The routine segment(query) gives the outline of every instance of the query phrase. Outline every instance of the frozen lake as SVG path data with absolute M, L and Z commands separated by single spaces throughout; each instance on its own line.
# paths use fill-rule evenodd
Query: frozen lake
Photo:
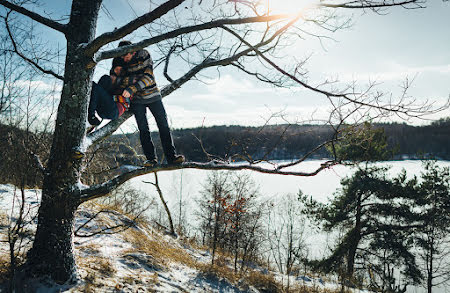
M 315 199 L 322 202 L 326 202 L 333 194 L 336 189 L 340 188 L 340 180 L 353 173 L 353 169 L 346 166 L 333 166 L 335 167 L 321 171 L 318 175 L 310 177 L 301 177 L 286 175 L 276 175 L 260 173 L 252 171 L 238 171 L 249 174 L 259 187 L 261 195 L 264 199 L 275 199 L 280 198 L 289 194 L 296 194 L 300 189 L 305 194 L 310 195 Z M 186 208 L 195 202 L 195 199 L 199 197 L 202 186 L 205 182 L 209 172 L 208 170 L 184 169 L 181 170 L 158 173 L 159 183 L 169 207 L 175 215 L 179 209 L 179 202 L 183 202 Z M 421 161 L 413 160 L 407 160 L 403 161 L 393 161 L 378 163 L 378 165 L 391 166 L 389 173 L 394 176 L 399 173 L 402 169 L 406 169 L 408 176 L 420 175 L 422 169 L 422 165 Z M 149 181 L 154 182 L 154 174 L 149 174 L 132 179 L 130 183 L 133 187 L 138 189 L 152 196 L 157 197 L 157 193 L 152 185 L 144 183 L 142 181 Z M 311 160 L 305 162 L 300 165 L 293 168 L 295 170 L 302 171 L 313 170 L 319 166 L 324 161 L 318 160 Z M 450 161 L 440 161 L 438 165 L 445 166 L 450 166 Z M 187 218 L 191 213 L 187 213 Z

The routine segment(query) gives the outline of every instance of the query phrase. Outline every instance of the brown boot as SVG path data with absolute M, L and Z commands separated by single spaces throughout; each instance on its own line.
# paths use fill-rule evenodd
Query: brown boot
M 157 165 L 158 163 L 159 162 L 155 159 L 149 159 L 151 160 L 146 160 L 143 164 L 144 167 L 153 167 Z
M 183 164 L 181 163 L 185 162 L 185 157 L 182 155 L 174 155 L 174 157 L 170 160 L 168 160 L 168 164 L 170 165 L 174 165 Z

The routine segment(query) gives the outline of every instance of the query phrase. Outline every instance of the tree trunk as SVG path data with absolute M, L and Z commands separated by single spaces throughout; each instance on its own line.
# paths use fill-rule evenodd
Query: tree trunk
M 102 0 L 74 0 L 72 5 L 70 21 L 68 25 L 67 42 L 64 81 L 56 122 L 52 146 L 43 185 L 41 204 L 39 209 L 37 229 L 33 246 L 28 255 L 26 268 L 34 277 L 49 276 L 58 283 L 63 283 L 69 280 L 73 280 L 76 275 L 76 267 L 73 252 L 73 227 L 75 211 L 80 203 L 77 193 L 81 175 L 82 159 L 76 154 L 84 153 L 83 142 L 85 135 L 85 126 L 88 98 L 90 94 L 93 70 L 87 68 L 90 60 L 84 53 L 82 44 L 89 42 L 95 37 L 95 31 L 98 14 Z
M 347 271 L 346 273 L 349 280 L 353 277 L 356 253 L 359 243 L 361 239 L 361 231 L 362 227 L 361 226 L 362 208 L 361 195 L 358 195 L 358 197 L 356 205 L 356 212 L 355 225 L 351 237 L 350 235 L 350 240 L 351 242 L 349 246 L 347 258 Z
M 428 259 L 429 266 L 427 272 L 427 291 L 428 293 L 432 293 L 433 283 L 433 270 L 434 262 L 433 264 L 434 258 L 434 242 L 434 238 L 431 242 L 429 249 L 430 251 L 429 261 Z
M 68 280 L 76 280 L 76 271 L 75 260 L 73 254 L 73 246 L 72 242 L 74 214 L 77 206 L 68 200 L 62 200 L 56 196 L 51 200 L 42 200 L 41 206 L 39 210 L 38 226 L 33 246 L 28 255 L 28 262 L 33 276 L 43 276 L 48 275 L 55 281 L 59 283 L 63 283 Z

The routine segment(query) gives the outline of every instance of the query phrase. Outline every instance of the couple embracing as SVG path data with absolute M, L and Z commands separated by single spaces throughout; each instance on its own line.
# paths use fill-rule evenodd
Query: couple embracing
M 100 120 L 96 117 L 96 112 L 102 119 L 115 119 L 119 117 L 128 109 L 134 114 L 139 130 L 141 143 L 146 159 L 143 166 L 152 167 L 158 163 L 154 145 L 151 138 L 146 113 L 148 107 L 154 117 L 159 130 L 162 147 L 168 164 L 179 164 L 184 162 L 184 156 L 176 154 L 171 132 L 168 124 L 166 112 L 162 101 L 162 97 L 159 89 L 156 84 L 153 71 L 153 62 L 149 53 L 147 50 L 142 49 L 113 59 L 113 63 L 109 75 L 102 76 L 98 83 L 93 83 L 90 101 L 88 111 L 88 121 L 91 125 L 95 126 L 100 124 Z M 123 41 L 119 43 L 119 47 L 133 44 L 128 41 Z

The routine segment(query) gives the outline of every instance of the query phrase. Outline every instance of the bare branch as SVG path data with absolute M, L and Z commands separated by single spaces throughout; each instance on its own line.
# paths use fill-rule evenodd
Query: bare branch
M 174 51 L 177 48 L 175 47 L 177 46 L 173 45 L 167 54 L 165 62 L 164 71 L 164 75 L 168 81 L 172 83 L 174 80 L 169 76 L 168 72 L 168 68 L 169 62 L 171 55 Z
M 208 163 L 188 162 L 178 165 L 162 165 L 154 167 L 143 167 L 141 168 L 137 167 L 130 171 L 120 175 L 108 181 L 79 191 L 79 194 L 75 195 L 80 198 L 80 202 L 84 202 L 107 195 L 112 191 L 127 181 L 138 176 L 156 172 L 183 169 L 221 170 L 231 170 L 235 171 L 240 170 L 249 170 L 262 173 L 284 175 L 288 175 L 304 177 L 316 176 L 321 171 L 331 167 L 337 163 L 333 161 L 328 161 L 323 163 L 317 168 L 310 172 L 276 170 L 278 168 L 267 168 L 262 166 L 247 164 L 224 164 L 213 161 Z
M 7 15 L 4 19 L 5 25 L 10 39 L 14 49 L 14 52 L 23 59 L 27 62 L 34 66 L 37 69 L 46 74 L 49 74 L 60 80 L 64 80 L 64 77 L 54 72 L 55 71 L 45 69 L 36 62 L 33 60 L 27 57 L 20 52 L 12 34 L 11 30 L 9 26 L 8 19 L 10 13 L 9 11 Z
M 421 0 L 411 0 L 403 1 L 405 0 L 398 1 L 394 0 L 388 1 L 375 1 L 372 0 L 368 1 L 344 1 L 340 3 L 331 4 L 327 3 L 321 3 L 318 5 L 322 7 L 333 8 L 359 9 L 373 9 L 390 7 L 397 6 L 401 6 L 406 8 L 410 5 L 414 5 L 410 8 L 424 8 L 425 1 Z
M 242 18 L 224 18 L 201 24 L 183 27 L 148 39 L 145 39 L 132 45 L 124 46 L 111 50 L 99 52 L 94 58 L 94 62 L 98 62 L 102 60 L 117 57 L 127 53 L 141 49 L 168 39 L 174 38 L 178 36 L 191 33 L 215 28 L 219 28 L 225 25 L 236 25 L 252 23 L 261 23 L 284 19 L 290 19 L 294 16 L 285 14 L 277 14 L 279 15 L 262 16 Z M 94 45 L 89 44 L 86 49 L 86 54 L 93 55 L 96 51 L 90 48 Z M 298 19 L 299 15 L 295 18 Z
M 43 166 L 42 161 L 41 161 L 39 156 L 36 154 L 32 152 L 30 152 L 30 157 L 31 155 L 34 159 L 36 163 L 36 164 L 41 172 L 45 174 L 47 171 L 45 167 Z
M 42 16 L 34 12 L 28 10 L 18 5 L 17 5 L 5 0 L 0 0 L 0 5 L 19 13 L 30 18 L 35 21 L 40 23 L 46 26 L 56 30 L 65 34 L 66 34 L 67 30 L 67 26 L 64 24 L 62 24 L 48 18 Z
M 168 218 L 170 230 L 171 235 L 176 235 L 173 223 L 171 214 L 163 195 L 162 191 L 159 185 L 159 181 L 158 179 L 157 172 L 154 172 L 155 180 L 154 184 L 153 182 L 143 181 L 145 183 L 152 184 L 156 189 L 166 212 Z
M 403 97 L 399 103 L 395 104 L 390 103 L 387 105 L 381 105 L 379 99 L 382 94 L 378 92 L 375 96 L 372 103 L 361 100 L 356 97 L 352 98 L 351 96 L 358 96 L 363 97 L 368 93 L 368 89 L 365 93 L 349 92 L 351 93 L 336 93 L 320 89 L 317 87 L 312 86 L 302 81 L 292 74 L 286 71 L 276 64 L 257 48 L 253 46 L 235 32 L 227 27 L 223 26 L 223 29 L 227 31 L 249 47 L 260 57 L 282 74 L 288 77 L 292 80 L 306 88 L 313 91 L 324 95 L 329 98 L 329 97 L 342 98 L 354 104 L 397 114 L 398 115 L 402 114 L 409 117 L 418 117 L 441 111 L 449 106 L 449 101 L 444 105 L 436 109 L 429 110 L 430 106 L 426 104 L 422 105 L 414 105 L 410 102 L 405 104 L 403 102 L 405 97 Z M 409 85 L 405 89 L 404 94 L 405 92 Z
M 81 225 L 74 231 L 74 235 L 81 238 L 87 238 L 92 237 L 96 235 L 103 234 L 101 235 L 115 234 L 123 232 L 132 227 L 136 226 L 136 221 L 140 216 L 142 212 L 137 215 L 132 219 L 130 219 L 124 215 L 116 211 L 112 210 L 100 210 L 92 217 Z M 79 233 L 82 228 L 86 227 L 89 223 L 97 218 L 101 213 L 117 215 L 123 216 L 121 220 L 125 224 L 116 224 L 118 225 L 104 227 L 96 231 L 92 232 L 88 234 L 83 234 Z
M 131 33 L 146 24 L 150 23 L 159 18 L 178 6 L 186 0 L 169 0 L 155 9 L 150 12 L 138 17 L 132 21 L 125 25 L 111 32 L 105 33 L 101 35 L 88 44 L 86 48 L 86 55 L 91 56 L 96 52 L 104 45 L 121 38 Z M 118 55 L 113 57 L 120 56 Z

